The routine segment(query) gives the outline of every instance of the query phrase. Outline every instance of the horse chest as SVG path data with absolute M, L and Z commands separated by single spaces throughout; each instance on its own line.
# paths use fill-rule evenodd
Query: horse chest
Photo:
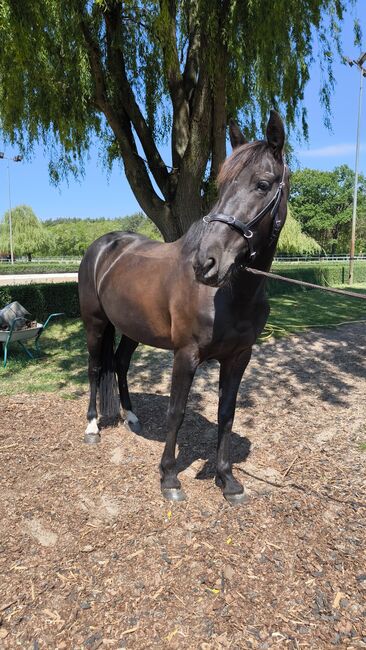
M 233 323 L 231 327 L 226 330 L 223 337 L 223 342 L 224 342 L 233 347 L 246 347 L 251 346 L 255 343 L 256 337 L 255 333 L 255 329 L 252 321 L 243 319 Z
M 219 360 L 236 354 L 242 350 L 252 347 L 256 339 L 256 332 L 252 321 L 243 319 L 234 323 L 224 322 L 220 328 L 217 323 L 213 326 L 210 337 L 201 348 L 201 358 L 204 359 L 214 358 Z

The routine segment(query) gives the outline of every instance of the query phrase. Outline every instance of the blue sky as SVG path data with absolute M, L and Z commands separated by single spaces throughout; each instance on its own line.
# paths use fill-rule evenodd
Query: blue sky
M 141 210 L 127 182 L 120 166 L 116 164 L 110 174 L 104 169 L 95 146 L 90 150 L 90 158 L 86 165 L 85 177 L 78 182 L 70 178 L 68 183 L 63 181 L 57 189 L 50 184 L 48 173 L 48 156 L 40 147 L 35 148 L 32 160 L 19 163 L 10 162 L 11 194 L 11 202 L 13 207 L 20 204 L 30 205 L 40 219 L 63 217 L 118 217 Z M 305 104 L 308 110 L 309 141 L 300 143 L 293 141 L 296 156 L 301 166 L 326 170 L 345 163 L 354 168 L 359 84 L 359 73 L 356 68 L 343 65 L 336 59 L 334 65 L 336 85 L 332 100 L 332 131 L 327 130 L 324 124 L 324 113 L 319 101 L 320 75 L 319 66 L 315 63 L 311 71 L 311 79 L 305 93 Z M 350 10 L 342 29 L 343 52 L 351 58 L 357 58 L 361 52 L 366 50 L 366 0 L 357 0 L 354 9 Z M 0 160 L 0 217 L 9 207 L 7 164 L 6 160 Z M 361 121 L 360 171 L 366 174 L 366 78 Z M 354 47 L 352 25 L 355 14 L 359 18 L 364 34 L 363 44 L 361 50 Z M 10 157 L 17 155 L 17 151 L 9 147 L 5 149 L 0 137 L 0 151 L 5 150 L 6 155 Z

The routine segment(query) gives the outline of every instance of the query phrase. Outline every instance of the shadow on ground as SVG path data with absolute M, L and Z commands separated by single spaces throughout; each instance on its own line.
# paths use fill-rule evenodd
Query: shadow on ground
M 315 391 L 317 399 L 338 404 L 346 404 L 353 377 L 364 379 L 366 375 L 365 353 L 366 338 L 365 323 L 354 323 L 331 329 L 316 329 L 297 335 L 286 336 L 276 340 L 272 339 L 254 347 L 252 360 L 243 378 L 238 397 L 238 405 L 242 407 L 253 405 L 258 394 L 265 394 L 269 400 L 276 400 L 276 390 L 279 385 L 288 384 L 294 396 Z M 11 392 L 33 392 L 37 380 L 42 389 L 42 374 L 49 374 L 50 390 L 70 388 L 87 389 L 87 356 L 84 331 L 80 321 L 73 321 L 71 333 L 66 325 L 53 325 L 42 341 L 42 357 L 33 361 L 27 360 L 23 352 L 12 348 L 7 368 L 0 373 L 6 379 Z M 141 346 L 136 350 L 131 366 L 129 377 L 132 392 L 148 385 L 155 391 L 168 393 L 173 356 L 171 352 Z M 218 365 L 215 361 L 213 365 L 205 364 L 198 371 L 190 394 L 197 397 L 206 390 L 217 389 Z M 33 369 L 32 377 L 28 372 Z M 14 389 L 10 388 L 14 381 Z
M 217 435 L 217 427 L 215 422 L 211 422 L 199 412 L 200 399 L 195 398 L 187 410 L 183 424 L 179 432 L 177 441 L 178 453 L 177 457 L 178 471 L 183 471 L 192 465 L 196 460 L 205 461 L 204 465 L 200 470 L 196 477 L 200 479 L 212 478 L 215 474 Z M 143 426 L 142 432 L 138 435 L 148 440 L 165 443 L 166 431 L 164 423 L 169 401 L 168 396 L 143 393 L 134 393 L 134 406 Z M 233 431 L 232 438 L 232 458 L 234 463 L 241 463 L 246 460 L 250 452 L 250 440 Z

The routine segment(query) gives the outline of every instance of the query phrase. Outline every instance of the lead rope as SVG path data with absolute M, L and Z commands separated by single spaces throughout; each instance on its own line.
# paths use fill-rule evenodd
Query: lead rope
M 303 281 L 297 280 L 279 275 L 272 272 L 267 272 L 249 267 L 245 267 L 243 270 L 254 275 L 263 276 L 267 278 L 297 285 L 329 292 L 334 293 L 345 296 L 358 299 L 366 300 L 366 295 L 361 294 L 356 292 L 342 290 L 330 287 L 327 287 Z

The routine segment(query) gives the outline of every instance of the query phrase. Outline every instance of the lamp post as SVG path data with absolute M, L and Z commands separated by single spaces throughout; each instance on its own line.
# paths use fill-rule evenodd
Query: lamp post
M 5 156 L 4 152 L 0 152 L 0 159 L 4 159 L 7 160 L 8 182 L 9 207 L 9 236 L 10 250 L 11 264 L 14 264 L 13 241 L 12 225 L 11 202 L 11 195 L 10 172 L 10 168 L 9 161 L 16 162 L 21 162 L 23 158 L 21 155 L 17 155 L 12 158 Z
M 361 110 L 362 104 L 363 77 L 366 75 L 366 70 L 363 66 L 366 60 L 366 51 L 357 60 L 353 60 L 346 57 L 345 60 L 350 66 L 356 65 L 360 72 L 360 86 L 359 90 L 358 113 L 357 126 L 356 147 L 355 170 L 355 177 L 353 203 L 352 222 L 351 233 L 350 256 L 349 267 L 349 284 L 353 284 L 353 272 L 354 266 L 355 244 L 356 226 L 357 208 L 358 175 L 359 157 L 360 133 Z

